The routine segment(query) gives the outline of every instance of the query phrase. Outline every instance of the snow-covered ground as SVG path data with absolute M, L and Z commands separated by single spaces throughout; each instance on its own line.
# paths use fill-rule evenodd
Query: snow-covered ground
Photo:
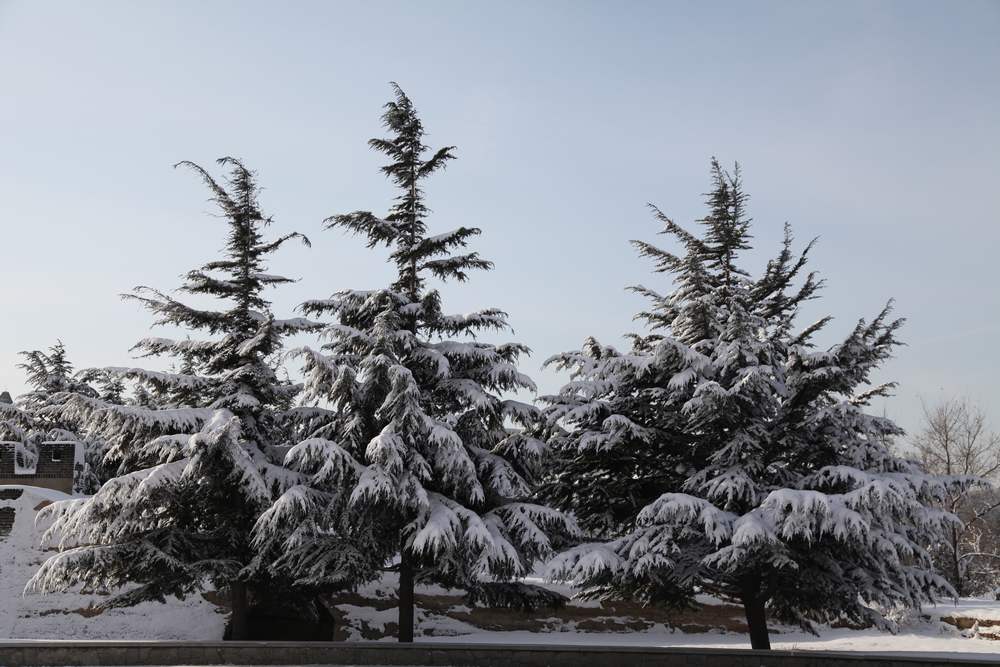
M 52 554 L 38 547 L 42 530 L 35 526 L 35 509 L 49 502 L 69 498 L 64 493 L 33 487 L 3 486 L 4 489 L 23 489 L 23 495 L 17 500 L 0 500 L 0 507 L 13 507 L 15 511 L 14 525 L 9 535 L 0 537 L 0 638 L 74 639 L 217 639 L 222 637 L 225 617 L 218 608 L 203 599 L 175 600 L 167 604 L 145 603 L 130 609 L 113 609 L 94 616 L 93 606 L 103 597 L 96 594 L 22 595 L 23 588 L 44 558 Z
M 964 598 L 953 602 L 951 601 L 932 606 L 925 607 L 923 611 L 937 618 L 952 617 L 974 618 L 986 622 L 994 622 L 1000 627 L 1000 601 Z
M 425 603 L 417 611 L 418 641 L 524 644 L 621 645 L 668 647 L 749 648 L 749 638 L 742 632 L 733 632 L 720 628 L 697 632 L 685 632 L 661 623 L 648 623 L 648 628 L 634 629 L 637 619 L 625 615 L 610 617 L 602 616 L 601 603 L 593 601 L 572 602 L 566 612 L 541 612 L 532 616 L 506 612 L 524 621 L 530 619 L 546 631 L 515 629 L 485 629 L 470 622 L 483 620 L 456 597 L 453 605 L 443 612 L 440 605 L 444 599 L 458 593 L 435 587 L 418 587 L 417 600 Z M 897 635 L 870 629 L 860 630 L 825 628 L 818 637 L 794 628 L 772 627 L 772 645 L 774 649 L 832 651 L 859 651 L 942 657 L 968 656 L 1000 661 L 1000 641 L 988 639 L 990 627 L 961 630 L 939 619 L 946 618 L 978 619 L 987 623 L 995 617 L 1000 624 L 1000 602 L 980 600 L 960 600 L 958 604 L 948 603 L 925 607 L 921 614 L 904 623 Z M 372 638 L 371 631 L 391 633 L 397 611 L 390 606 L 395 582 L 388 580 L 367 587 L 360 592 L 369 604 L 345 603 L 337 606 L 342 613 L 341 627 L 348 626 L 346 637 L 351 639 Z M 691 616 L 678 618 L 680 623 L 732 621 L 741 623 L 742 610 L 706 596 L 698 600 L 706 606 Z M 583 617 L 577 611 L 593 612 Z M 378 639 L 392 641 L 391 635 Z
M 1000 660 L 1000 648 L 995 641 L 961 637 L 958 633 L 939 632 L 937 628 L 931 626 L 904 631 L 894 635 L 873 630 L 853 630 L 841 629 L 827 630 L 817 637 L 801 632 L 787 632 L 772 635 L 772 648 L 786 650 L 850 651 L 950 656 L 963 655 L 977 655 L 990 660 Z M 748 639 L 744 635 L 718 632 L 696 633 L 673 632 L 664 626 L 648 631 L 621 633 L 596 633 L 578 632 L 538 633 L 518 631 L 508 632 L 478 632 L 455 637 L 423 637 L 420 641 L 429 641 L 530 644 L 610 645 L 633 646 L 723 648 L 750 648 Z
M 574 602 L 563 611 L 528 614 L 469 609 L 458 592 L 436 587 L 418 587 L 418 641 L 717 647 L 722 648 L 748 648 L 747 635 L 734 631 L 742 622 L 740 609 L 706 597 L 703 610 L 682 616 L 647 613 L 635 607 L 605 607 L 597 602 Z M 0 500 L 0 507 L 15 507 L 15 522 L 10 535 L 0 537 L 0 639 L 221 639 L 225 620 L 224 611 L 200 596 L 164 604 L 146 603 L 130 609 L 113 609 L 96 615 L 92 608 L 103 596 L 93 593 L 22 596 L 22 589 L 43 558 L 51 554 L 39 547 L 40 528 L 35 525 L 35 508 L 66 495 L 32 487 L 23 487 L 23 495 L 17 500 Z M 1000 659 L 1000 641 L 988 639 L 994 629 L 1000 632 L 1000 601 L 962 600 L 926 608 L 894 635 L 873 630 L 825 629 L 818 638 L 791 628 L 773 628 L 773 648 L 839 651 L 869 651 L 931 655 L 962 655 Z M 390 640 L 396 616 L 394 605 L 395 582 L 388 578 L 338 602 L 338 638 Z

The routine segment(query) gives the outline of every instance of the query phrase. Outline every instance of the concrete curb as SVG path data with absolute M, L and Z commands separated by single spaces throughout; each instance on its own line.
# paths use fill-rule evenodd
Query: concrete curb
M 938 657 L 911 657 L 900 654 L 870 654 L 810 651 L 757 651 L 734 649 L 715 649 L 558 645 L 513 645 L 458 643 L 418 643 L 407 645 L 376 642 L 219 642 L 167 641 L 24 641 L 0 641 L 0 665 L 7 667 L 194 665 L 354 665 L 453 667 L 625 667 L 877 667 L 929 667 L 933 665 L 1000 665 L 1000 660 L 954 659 Z

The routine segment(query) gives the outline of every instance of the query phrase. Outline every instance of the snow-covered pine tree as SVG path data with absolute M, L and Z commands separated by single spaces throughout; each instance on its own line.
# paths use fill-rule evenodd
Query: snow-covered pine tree
M 25 439 L 31 428 L 31 415 L 17 406 L 8 391 L 4 391 L 0 396 L 0 441 L 16 443 L 15 454 L 15 462 L 16 466 L 34 465 L 36 453 L 32 450 L 28 452 L 24 444 Z
M 28 587 L 43 591 L 64 589 L 75 584 L 110 586 L 140 585 L 106 601 L 104 606 L 127 605 L 168 595 L 184 596 L 209 585 L 229 592 L 233 609 L 229 636 L 246 639 L 248 606 L 256 588 L 267 588 L 271 575 L 254 561 L 251 540 L 252 526 L 274 496 L 299 478 L 280 465 L 280 447 L 287 444 L 281 413 L 300 388 L 277 376 L 276 367 L 284 335 L 317 326 L 304 318 L 275 320 L 264 290 L 291 280 L 267 273 L 266 261 L 286 240 L 303 237 L 295 232 L 267 242 L 262 233 L 272 220 L 259 210 L 256 176 L 237 159 L 226 157 L 217 162 L 230 170 L 222 185 L 197 164 L 181 162 L 202 177 L 229 228 L 224 256 L 188 273 L 180 291 L 221 301 L 226 307 L 217 311 L 194 308 L 160 291 L 140 286 L 131 296 L 155 314 L 157 325 L 172 325 L 202 335 L 196 339 L 146 338 L 134 347 L 145 356 L 168 355 L 180 360 L 182 372 L 161 372 L 135 368 L 102 368 L 104 375 L 140 384 L 155 405 L 112 405 L 98 398 L 77 398 L 67 403 L 67 412 L 85 417 L 90 428 L 112 441 L 111 456 L 119 463 L 121 475 L 105 484 L 98 493 L 84 503 L 53 505 L 53 534 L 61 539 L 61 552 L 45 562 Z
M 57 341 L 48 351 L 36 350 L 20 352 L 23 362 L 17 366 L 24 371 L 31 390 L 18 398 L 4 419 L 0 420 L 0 439 L 18 441 L 17 460 L 19 465 L 30 468 L 36 464 L 38 447 L 44 441 L 76 442 L 83 465 L 77 466 L 74 478 L 74 491 L 84 493 L 93 493 L 104 480 L 103 456 L 107 445 L 101 438 L 81 435 L 78 425 L 61 414 L 63 404 L 73 396 L 96 397 L 98 392 L 83 378 L 75 374 L 62 341 Z
M 45 352 L 40 350 L 23 351 L 19 354 L 25 359 L 17 367 L 25 371 L 27 383 L 37 391 L 44 394 L 29 393 L 24 397 L 26 404 L 45 399 L 44 395 L 61 391 L 72 391 L 78 388 L 73 379 L 73 366 L 69 360 L 64 345 L 60 339 Z
M 811 340 L 831 319 L 826 317 L 796 333 L 795 315 L 822 285 L 812 273 L 802 276 L 809 247 L 796 257 L 787 225 L 783 247 L 757 279 L 739 265 L 739 253 L 750 246 L 749 221 L 738 170 L 731 176 L 712 160 L 713 186 L 701 236 L 687 231 L 653 208 L 666 233 L 680 243 L 679 254 L 636 241 L 640 254 L 655 259 L 657 271 L 673 276 L 675 289 L 664 297 L 645 287 L 633 288 L 651 300 L 652 308 L 638 316 L 650 325 L 650 334 L 633 336 L 633 349 L 625 354 L 589 339 L 582 350 L 556 356 L 549 363 L 571 371 L 572 379 L 556 396 L 546 397 L 551 446 L 556 458 L 542 497 L 575 515 L 596 540 L 562 552 L 551 564 L 550 575 L 578 581 L 589 596 L 633 596 L 651 603 L 688 604 L 699 591 L 743 602 L 753 648 L 769 648 L 766 614 L 815 630 L 812 624 L 841 620 L 888 625 L 880 611 L 919 604 L 950 588 L 933 570 L 927 548 L 952 517 L 931 507 L 949 485 L 966 482 L 925 474 L 916 464 L 894 457 L 885 442 L 901 430 L 890 420 L 864 412 L 874 397 L 886 395 L 893 385 L 868 386 L 870 375 L 891 355 L 902 320 L 891 320 L 888 306 L 870 324 L 862 320 L 840 344 L 818 351 Z
M 465 281 L 470 271 L 493 266 L 474 252 L 458 252 L 481 230 L 465 227 L 429 236 L 422 181 L 454 158 L 451 146 L 427 154 L 423 126 L 409 98 L 393 83 L 394 95 L 381 118 L 391 137 L 371 140 L 370 146 L 391 160 L 382 170 L 400 191 L 385 218 L 363 211 L 330 217 L 327 225 L 364 235 L 370 247 L 386 245 L 397 268 L 397 279 L 388 287 L 366 291 L 341 291 L 329 299 L 303 304 L 307 314 L 329 314 L 337 320 L 324 331 L 328 341 L 321 351 L 304 349 L 307 397 L 330 407 L 327 414 L 316 413 L 315 431 L 288 453 L 287 464 L 309 477 L 309 484 L 291 489 L 260 519 L 258 534 L 262 542 L 286 537 L 284 564 L 306 580 L 344 583 L 377 576 L 375 568 L 399 559 L 399 641 L 412 641 L 414 629 L 414 581 L 428 581 L 469 590 L 475 598 L 537 600 L 534 588 L 510 581 L 529 572 L 534 562 L 550 553 L 552 537 L 574 533 L 575 525 L 559 512 L 527 501 L 542 443 L 507 429 L 507 422 L 529 424 L 537 415 L 535 407 L 502 397 L 505 392 L 535 388 L 531 380 L 517 370 L 515 362 L 528 349 L 517 342 L 495 345 L 476 340 L 477 333 L 508 330 L 506 314 L 493 308 L 462 315 L 445 314 L 439 292 L 428 284 L 431 279 Z

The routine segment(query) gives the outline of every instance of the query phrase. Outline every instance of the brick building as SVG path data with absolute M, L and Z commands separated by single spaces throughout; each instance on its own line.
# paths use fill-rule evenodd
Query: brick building
M 15 448 L 17 443 L 9 442 L 0 442 L 0 485 L 21 485 L 34 486 L 72 493 L 75 468 L 76 450 L 77 443 L 71 442 L 54 441 L 41 443 L 39 447 L 38 459 L 34 472 L 24 472 L 16 470 L 15 459 Z

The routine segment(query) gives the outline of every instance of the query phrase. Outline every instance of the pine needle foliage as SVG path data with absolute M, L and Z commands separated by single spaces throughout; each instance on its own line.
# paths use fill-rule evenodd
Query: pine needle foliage
M 632 335 L 632 349 L 624 353 L 589 338 L 581 349 L 556 356 L 547 363 L 573 375 L 557 395 L 545 397 L 550 446 L 555 454 L 541 497 L 558 507 L 573 512 L 594 540 L 564 552 L 552 564 L 550 574 L 582 584 L 590 596 L 626 596 L 663 604 L 690 604 L 699 591 L 743 601 L 754 648 L 769 648 L 766 614 L 813 629 L 816 623 L 843 621 L 891 626 L 880 611 L 916 606 L 951 589 L 934 571 L 926 548 L 956 518 L 933 508 L 949 487 L 970 481 L 925 474 L 917 464 L 895 457 L 885 444 L 902 431 L 889 419 L 866 412 L 873 398 L 889 394 L 893 384 L 869 385 L 873 373 L 892 355 L 903 320 L 892 318 L 889 305 L 870 321 L 861 320 L 838 345 L 818 351 L 812 340 L 831 320 L 828 316 L 798 331 L 796 317 L 804 303 L 815 298 L 823 282 L 805 268 L 812 243 L 796 254 L 788 226 L 779 252 L 756 278 L 742 266 L 739 253 L 751 247 L 750 225 L 739 170 L 728 173 L 713 159 L 709 214 L 700 221 L 700 233 L 688 232 L 654 207 L 654 214 L 681 250 L 674 252 L 643 242 L 634 242 L 640 254 L 653 260 L 657 271 L 673 278 L 673 290 L 663 295 L 642 285 L 632 288 L 649 299 L 650 308 L 636 317 L 649 325 L 648 333 Z
M 415 579 L 470 589 L 522 576 L 551 551 L 552 539 L 576 530 L 565 515 L 529 501 L 543 443 L 508 428 L 508 423 L 530 425 L 538 417 L 535 407 L 504 397 L 509 392 L 535 389 L 532 380 L 517 370 L 516 362 L 529 348 L 519 343 L 489 344 L 478 339 L 483 334 L 510 331 L 505 313 L 493 307 L 461 315 L 447 314 L 434 281 L 466 281 L 473 271 L 490 269 L 493 264 L 465 248 L 481 230 L 469 226 L 430 236 L 423 183 L 455 157 L 451 146 L 432 151 L 424 144 L 424 129 L 410 99 L 395 85 L 382 118 L 389 136 L 369 143 L 390 160 L 382 170 L 399 192 L 384 218 L 365 210 L 331 217 L 326 224 L 362 235 L 369 247 L 386 246 L 397 278 L 383 289 L 339 291 L 329 299 L 306 302 L 304 312 L 333 319 L 321 350 L 302 349 L 307 399 L 327 410 L 316 413 L 315 430 L 288 453 L 287 464 L 310 480 L 286 493 L 259 522 L 260 541 L 283 540 L 284 564 L 312 582 L 327 581 L 350 585 L 378 575 L 377 567 L 396 561 L 401 581 L 400 640 L 413 639 L 412 592 Z
M 93 493 L 107 477 L 103 459 L 108 444 L 99 437 L 88 437 L 80 430 L 80 424 L 64 416 L 62 409 L 65 403 L 73 397 L 89 398 L 98 396 L 98 392 L 83 375 L 75 373 L 63 341 L 58 341 L 46 351 L 40 350 L 21 351 L 23 361 L 17 365 L 23 371 L 30 390 L 8 407 L 0 406 L 0 439 L 15 442 L 15 461 L 26 469 L 34 468 L 37 462 L 40 444 L 47 441 L 74 442 L 79 454 L 74 470 L 73 489 L 78 492 Z
M 87 501 L 55 504 L 45 512 L 55 519 L 51 533 L 61 551 L 44 563 L 29 587 L 41 591 L 60 590 L 77 584 L 115 588 L 130 585 L 125 593 L 108 599 L 103 606 L 130 605 L 147 599 L 162 600 L 166 595 L 184 596 L 208 587 L 230 592 L 234 610 L 231 628 L 235 639 L 245 635 L 247 605 L 254 588 L 272 586 L 273 573 L 260 563 L 252 546 L 252 527 L 274 496 L 300 479 L 280 465 L 281 448 L 288 443 L 285 412 L 300 387 L 280 378 L 277 371 L 284 335 L 318 326 L 305 318 L 275 319 L 264 291 L 288 283 L 291 279 L 267 273 L 267 261 L 287 240 L 306 239 L 296 232 L 267 241 L 263 232 L 273 221 L 260 211 L 256 175 L 235 158 L 225 157 L 217 162 L 229 171 L 221 183 L 194 162 L 180 162 L 177 166 L 193 170 L 205 183 L 229 230 L 222 257 L 187 273 L 179 292 L 215 300 L 222 305 L 218 310 L 198 309 L 164 292 L 141 286 L 125 298 L 139 302 L 155 315 L 155 325 L 174 325 L 198 338 L 146 338 L 132 348 L 143 356 L 171 356 L 180 367 L 175 373 L 136 368 L 105 368 L 104 375 L 137 385 L 152 405 L 118 405 L 96 397 L 78 397 L 67 403 L 66 412 L 83 417 L 89 429 L 110 439 L 110 457 L 119 463 L 119 474 Z

